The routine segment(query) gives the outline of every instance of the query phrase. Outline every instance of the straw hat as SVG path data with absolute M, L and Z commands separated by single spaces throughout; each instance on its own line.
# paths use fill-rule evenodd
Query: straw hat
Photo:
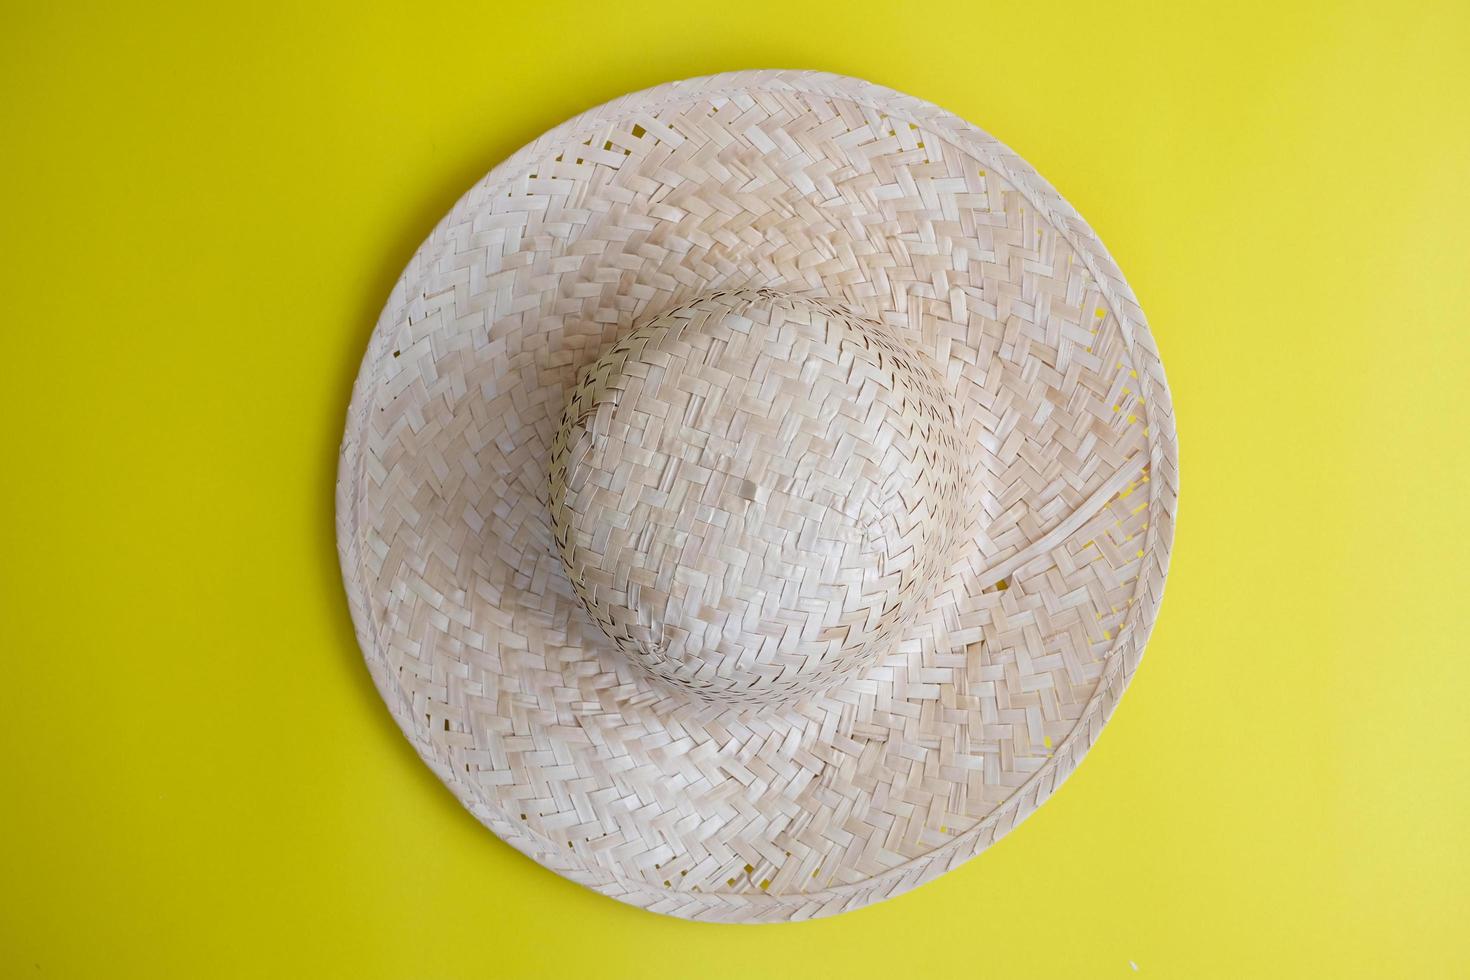
M 359 641 L 382 697 L 423 759 L 483 824 L 542 865 L 620 901 L 691 919 L 768 922 L 833 914 L 898 894 L 973 857 L 1044 802 L 1097 737 L 1137 666 L 1165 584 L 1176 497 L 1176 452 L 1165 376 L 1136 299 L 1093 232 L 1029 166 L 984 133 L 932 105 L 856 79 L 773 70 L 694 79 L 623 97 L 558 126 L 496 168 L 455 205 L 412 259 L 380 318 L 355 385 L 341 457 L 337 495 L 339 552 Z

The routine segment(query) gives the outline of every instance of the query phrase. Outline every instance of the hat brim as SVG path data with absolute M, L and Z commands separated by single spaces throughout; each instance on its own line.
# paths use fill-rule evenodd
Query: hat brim
M 1092 745 L 1136 668 L 1163 594 L 1177 495 L 1176 451 L 1167 383 L 1140 309 L 1117 267 L 1087 225 L 1028 165 L 983 132 L 935 106 L 865 82 L 816 72 L 743 72 L 665 85 L 612 101 L 553 129 L 491 171 L 448 213 L 410 262 L 377 324 L 352 395 L 337 486 L 338 543 L 354 624 L 372 676 L 407 738 L 464 805 L 506 842 L 569 879 L 636 906 L 696 920 L 775 921 L 834 914 L 900 893 L 975 856 L 1041 804 Z M 933 358 L 951 391 L 967 454 L 966 531 L 947 578 L 890 655 L 858 682 L 779 712 L 725 710 L 668 691 L 626 660 L 592 624 L 563 576 L 546 506 L 551 440 L 575 374 L 644 317 L 730 286 L 771 286 L 836 298 L 901 332 Z

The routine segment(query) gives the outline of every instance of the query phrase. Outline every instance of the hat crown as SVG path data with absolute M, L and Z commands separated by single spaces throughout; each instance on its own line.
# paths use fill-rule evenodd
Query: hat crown
M 632 660 L 668 683 L 712 701 L 736 704 L 777 704 L 822 691 L 860 673 L 888 652 L 898 628 L 911 621 L 946 572 L 950 542 L 960 523 L 960 449 L 949 401 L 935 369 L 892 330 L 831 302 L 763 289 L 718 292 L 642 323 L 584 372 L 570 395 L 554 445 L 549 479 L 552 524 L 570 582 L 596 624 Z

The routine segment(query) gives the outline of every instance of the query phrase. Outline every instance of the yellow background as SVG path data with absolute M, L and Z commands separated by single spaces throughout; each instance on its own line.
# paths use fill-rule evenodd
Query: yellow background
M 1417 2 L 1206 4 L 705 0 L 504 3 L 69 5 L 6 0 L 0 19 L 0 751 L 0 974 L 7 976 L 482 976 L 1131 977 L 1213 977 L 1438 977 L 1470 974 L 1470 657 L 1465 636 L 1470 535 L 1470 4 Z M 351 381 L 376 314 L 408 256 L 452 202 L 490 166 L 555 122 L 625 91 L 718 69 L 809 66 L 865 77 L 940 103 L 992 132 L 1036 165 L 1097 227 L 1144 302 L 1165 360 L 1177 410 L 1184 487 L 1172 575 L 1154 641 L 1123 705 L 1084 766 L 1036 816 L 978 860 L 906 897 L 836 919 L 795 926 L 714 927 L 660 918 L 599 897 L 538 868 L 484 831 L 417 760 L 380 703 L 356 650 L 335 561 L 331 516 L 335 458 Z

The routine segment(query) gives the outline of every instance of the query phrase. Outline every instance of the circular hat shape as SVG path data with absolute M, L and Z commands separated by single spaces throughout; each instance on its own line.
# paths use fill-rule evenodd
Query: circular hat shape
M 1136 668 L 1163 594 L 1177 493 L 1176 447 L 1165 376 L 1136 300 L 1094 233 L 1027 164 L 978 129 L 927 103 L 853 79 L 806 72 L 747 72 L 670 84 L 615 100 L 554 129 L 493 170 L 452 209 L 411 261 L 377 324 L 353 393 L 338 478 L 338 545 L 358 639 L 382 697 L 419 754 L 483 824 L 543 865 L 604 894 L 663 913 L 704 920 L 775 921 L 834 914 L 898 894 L 977 855 L 1042 803 L 1094 742 Z
M 721 292 L 657 316 L 614 345 L 574 387 L 552 450 L 550 493 L 552 527 L 573 588 L 602 632 L 652 675 L 712 702 L 774 706 L 851 679 L 885 652 L 894 633 L 919 611 L 946 567 L 952 529 L 960 517 L 960 446 L 945 394 L 933 367 L 890 331 L 839 306 L 765 289 Z

